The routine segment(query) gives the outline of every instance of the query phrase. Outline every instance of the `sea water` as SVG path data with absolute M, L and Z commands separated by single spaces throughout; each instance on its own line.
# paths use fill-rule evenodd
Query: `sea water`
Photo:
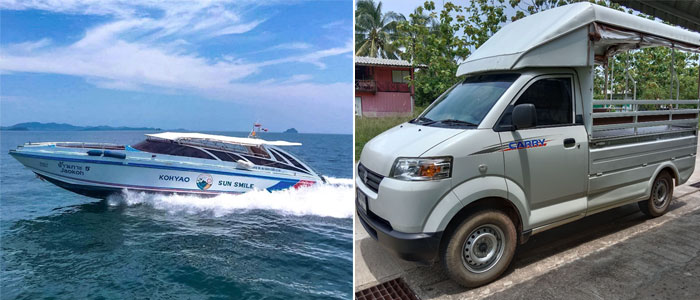
M 134 144 L 144 139 L 144 132 L 126 131 L 23 132 L 1 131 L 0 136 L 0 299 L 53 297 L 74 299 L 93 298 L 224 298 L 247 299 L 350 298 L 352 294 L 352 219 L 353 211 L 352 166 L 352 135 L 343 135 L 266 133 L 264 139 L 301 142 L 303 146 L 285 148 L 329 179 L 329 184 L 303 189 L 272 192 L 258 191 L 237 196 L 225 195 L 211 198 L 177 195 L 155 195 L 131 192 L 101 200 L 78 195 L 42 181 L 6 153 L 24 142 L 61 141 L 104 142 L 122 144 Z M 207 132 L 235 136 L 246 136 L 240 132 Z

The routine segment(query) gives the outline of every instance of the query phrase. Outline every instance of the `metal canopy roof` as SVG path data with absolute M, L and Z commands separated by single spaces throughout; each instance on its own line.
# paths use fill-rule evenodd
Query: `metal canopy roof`
M 151 137 L 179 142 L 195 142 L 199 141 L 218 142 L 232 144 L 236 144 L 248 146 L 273 145 L 274 146 L 301 146 L 301 143 L 282 141 L 268 141 L 256 138 L 245 138 L 216 135 L 197 133 L 166 132 L 165 132 L 161 133 L 153 134 L 146 134 L 146 136 Z
M 521 19 L 505 26 L 480 47 L 458 68 L 457 76 L 479 72 L 513 70 L 529 67 L 577 67 L 592 66 L 594 62 L 589 55 L 591 37 L 594 38 L 593 49 L 596 55 L 603 54 L 613 47 L 623 46 L 628 47 L 672 46 L 688 51 L 700 51 L 700 34 L 591 3 L 576 3 L 547 10 Z M 592 37 L 589 33 L 601 34 L 600 29 L 605 29 L 608 34 Z M 609 33 L 622 33 L 620 35 Z
M 655 17 L 675 25 L 680 26 L 700 33 L 700 0 L 632 0 L 613 0 L 611 1 L 624 6 Z

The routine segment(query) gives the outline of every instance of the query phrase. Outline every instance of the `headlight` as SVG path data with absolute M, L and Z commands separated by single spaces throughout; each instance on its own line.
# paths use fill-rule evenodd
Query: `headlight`
M 451 173 L 452 157 L 436 157 L 434 158 L 398 158 L 394 164 L 390 176 L 397 179 L 414 181 L 437 180 L 451 177 Z

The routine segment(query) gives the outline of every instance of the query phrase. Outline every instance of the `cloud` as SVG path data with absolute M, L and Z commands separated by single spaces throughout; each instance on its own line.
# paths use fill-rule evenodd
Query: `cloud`
M 33 9 L 54 12 L 72 14 L 107 15 L 128 15 L 136 13 L 133 8 L 119 3 L 122 1 L 102 1 L 96 0 L 92 1 L 70 0 L 63 1 L 39 0 L 28 1 L 18 0 L 5 0 L 0 3 L 0 9 L 17 10 L 26 10 Z
M 257 20 L 249 23 L 234 25 L 223 28 L 212 32 L 209 36 L 216 36 L 232 34 L 238 34 L 247 32 L 255 28 L 261 23 L 266 20 Z
M 59 74 L 84 77 L 90 83 L 103 88 L 131 90 L 141 90 L 146 87 L 155 88 L 187 90 L 197 92 L 217 90 L 228 91 L 235 85 L 237 89 L 255 88 L 254 86 L 236 83 L 247 77 L 261 72 L 264 67 L 287 63 L 306 63 L 325 68 L 322 58 L 351 52 L 351 41 L 341 48 L 329 48 L 263 62 L 250 62 L 245 59 L 228 55 L 217 58 L 206 58 L 196 53 L 185 51 L 182 46 L 191 44 L 188 40 L 196 32 L 210 32 L 208 36 L 215 36 L 242 33 L 253 29 L 266 19 L 259 19 L 243 23 L 240 14 L 219 2 L 179 3 L 167 6 L 160 2 L 142 2 L 144 6 L 160 7 L 164 12 L 161 18 L 139 16 L 138 7 L 131 7 L 119 1 L 96 2 L 90 1 L 73 1 L 59 2 L 38 0 L 27 2 L 5 1 L 0 7 L 16 9 L 36 8 L 62 12 L 107 14 L 118 15 L 117 19 L 88 29 L 82 38 L 68 46 L 50 47 L 52 40 L 46 39 L 8 45 L 0 55 L 0 72 L 26 72 Z M 272 48 L 303 50 L 311 48 L 310 44 L 297 42 L 280 44 Z M 224 23 L 231 25 L 222 27 Z
M 326 29 L 334 29 L 341 28 L 345 26 L 345 20 L 337 20 L 339 21 L 335 21 L 322 25 L 321 28 Z
M 249 52 L 247 53 L 248 55 L 268 52 L 279 51 L 281 52 L 286 51 L 288 52 L 293 51 L 297 52 L 301 50 L 305 50 L 309 49 L 313 47 L 311 44 L 303 42 L 292 42 L 286 43 L 279 44 L 258 50 Z
M 114 26 L 139 25 L 129 28 L 130 34 L 144 40 L 156 40 L 172 38 L 176 36 L 203 37 L 212 37 L 224 35 L 245 33 L 251 31 L 267 19 L 259 19 L 247 20 L 237 11 L 242 11 L 244 6 L 251 5 L 249 1 L 157 1 L 153 0 L 137 1 L 107 0 L 69 0 L 65 1 L 39 0 L 22 1 L 14 0 L 0 1 L 0 9 L 17 10 L 41 10 L 50 12 L 70 14 L 111 16 L 118 21 Z M 100 28 L 104 30 L 116 30 L 128 28 Z M 269 1 L 255 5 L 270 5 Z M 136 20 L 139 24 L 132 24 Z
M 351 39 L 343 46 L 320 50 L 305 54 L 272 60 L 266 61 L 258 64 L 259 67 L 283 63 L 294 62 L 310 63 L 322 69 L 326 69 L 326 65 L 322 61 L 323 58 L 350 53 L 354 50 Z
M 292 83 L 308 81 L 312 79 L 313 77 L 312 75 L 308 74 L 297 74 L 290 77 L 290 78 L 283 82 L 284 83 Z
M 275 50 L 279 49 L 284 50 L 301 50 L 308 49 L 312 47 L 312 45 L 307 43 L 301 42 L 295 42 L 291 43 L 286 43 L 280 44 L 269 48 L 267 49 Z
M 30 52 L 38 49 L 43 48 L 51 44 L 51 40 L 47 38 L 44 38 L 39 40 L 13 44 L 13 45 L 9 46 L 5 51 L 21 52 Z
M 133 86 L 148 85 L 159 87 L 189 89 L 202 89 L 225 85 L 259 71 L 256 66 L 220 60 L 213 62 L 193 54 L 182 54 L 144 44 L 128 42 L 104 35 L 105 30 L 98 29 L 72 45 L 37 52 L 21 53 L 6 51 L 0 57 L 0 69 L 7 71 L 22 72 L 50 73 L 85 77 L 122 82 L 121 86 Z
M 0 54 L 0 74 L 31 73 L 57 74 L 81 77 L 88 83 L 100 88 L 167 94 L 190 94 L 219 101 L 250 104 L 258 107 L 258 111 L 276 111 L 277 115 L 287 115 L 294 111 L 295 121 L 336 123 L 336 119 L 346 118 L 352 123 L 348 112 L 352 110 L 352 84 L 349 77 L 346 82 L 314 83 L 315 74 L 298 74 L 285 78 L 262 79 L 252 82 L 251 76 L 264 74 L 270 68 L 286 64 L 309 64 L 324 70 L 328 58 L 338 56 L 344 58 L 353 51 L 351 34 L 338 46 L 320 46 L 302 42 L 280 43 L 264 50 L 288 50 L 293 54 L 270 60 L 257 60 L 233 52 L 214 56 L 206 56 L 198 51 L 204 40 L 228 38 L 228 35 L 242 34 L 253 30 L 273 16 L 250 13 L 245 3 L 211 2 L 153 2 L 146 0 L 134 6 L 131 2 L 111 1 L 48 1 L 36 0 L 23 2 L 7 0 L 0 2 L 1 9 L 37 9 L 70 14 L 93 14 L 110 16 L 105 23 L 86 29 L 84 35 L 69 44 L 55 42 L 47 38 L 12 44 L 3 44 L 3 50 Z M 13 101 L 4 97 L 3 102 Z

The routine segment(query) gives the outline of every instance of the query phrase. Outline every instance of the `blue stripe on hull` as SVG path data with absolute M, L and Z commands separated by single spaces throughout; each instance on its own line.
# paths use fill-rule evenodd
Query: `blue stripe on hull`
M 69 183 L 34 172 L 40 177 L 59 187 L 75 193 L 89 197 L 101 199 L 105 199 L 112 195 L 120 194 L 123 189 L 114 187 L 106 187 L 89 185 L 73 184 Z M 219 194 L 210 194 L 194 193 L 186 191 L 169 191 L 149 189 L 132 188 L 128 188 L 128 190 L 156 194 L 190 194 L 200 196 L 213 197 Z
M 162 187 L 145 186 L 133 185 L 129 185 L 97 181 L 87 179 L 77 178 L 67 176 L 50 172 L 44 171 L 34 170 L 35 173 L 38 172 L 54 175 L 53 176 L 61 177 L 72 180 L 80 181 L 88 183 L 99 184 L 117 187 L 118 188 L 149 190 L 169 192 L 183 192 L 201 194 L 219 194 L 226 193 L 237 194 L 241 194 L 241 192 L 227 191 L 203 191 L 199 189 L 170 188 Z
M 280 181 L 280 182 L 272 186 L 267 188 L 268 191 L 273 192 L 271 191 L 282 190 L 287 189 L 294 186 L 298 181 L 294 182 L 284 181 Z

